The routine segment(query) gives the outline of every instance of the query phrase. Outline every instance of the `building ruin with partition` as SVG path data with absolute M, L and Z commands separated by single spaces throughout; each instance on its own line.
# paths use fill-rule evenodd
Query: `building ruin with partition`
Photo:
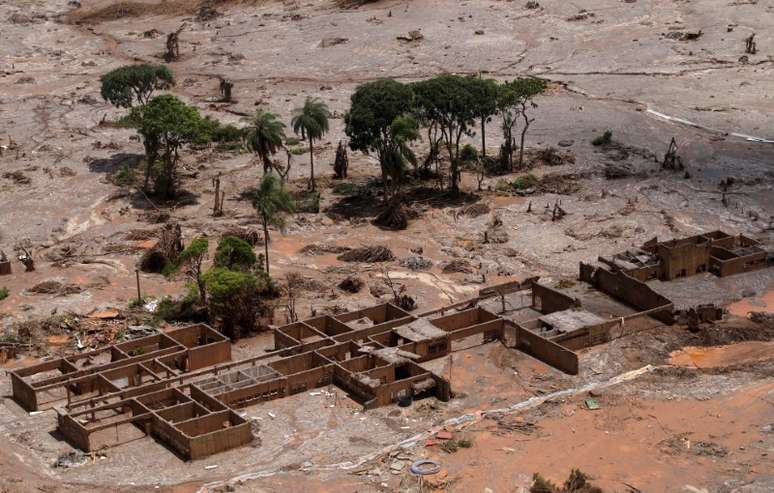
M 680 316 L 671 300 L 653 290 L 644 280 L 656 278 L 670 279 L 708 270 L 723 275 L 766 267 L 768 255 L 751 239 L 715 233 L 662 243 L 650 242 L 641 249 L 599 260 L 598 264 L 580 264 L 580 279 L 590 286 L 586 291 L 551 288 L 534 278 L 481 289 L 477 298 L 420 314 L 411 314 L 389 303 L 346 313 L 318 316 L 273 329 L 273 348 L 264 354 L 232 362 L 230 340 L 205 324 L 177 328 L 77 355 L 60 358 L 9 372 L 15 401 L 28 411 L 56 408 L 59 432 L 72 444 L 86 452 L 151 435 L 184 459 L 198 459 L 252 442 L 251 424 L 234 410 L 333 384 L 367 409 L 388 405 L 405 396 L 415 398 L 433 396 L 446 402 L 454 395 L 448 379 L 425 368 L 421 363 L 449 355 L 474 337 L 482 343 L 497 340 L 564 372 L 577 375 L 579 362 L 575 351 L 660 324 L 673 324 Z M 719 316 L 714 309 L 706 319 Z

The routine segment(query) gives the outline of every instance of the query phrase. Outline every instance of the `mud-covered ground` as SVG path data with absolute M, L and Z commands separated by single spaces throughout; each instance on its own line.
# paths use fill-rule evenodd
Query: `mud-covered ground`
M 217 3 L 218 18 L 199 22 L 195 1 L 119 3 L 105 0 L 33 1 L 0 3 L 0 249 L 11 255 L 17 242 L 30 239 L 38 270 L 26 274 L 18 261 L 0 283 L 11 295 L 0 303 L 0 327 L 9 334 L 19 321 L 72 313 L 81 318 L 107 308 L 124 309 L 135 294 L 134 267 L 164 215 L 181 224 L 185 241 L 203 234 L 214 237 L 235 226 L 259 229 L 253 210 L 240 194 L 258 181 L 261 169 L 252 156 L 206 150 L 184 153 L 181 174 L 187 199 L 167 206 L 113 184 L 111 177 L 143 153 L 133 131 L 109 125 L 123 114 L 100 99 L 98 76 L 132 62 L 160 62 L 165 35 L 183 25 L 180 60 L 170 64 L 178 83 L 172 92 L 220 120 L 238 124 L 259 106 L 276 111 L 285 121 L 308 94 L 324 98 L 336 115 L 314 156 L 323 194 L 321 214 L 296 214 L 285 235 L 275 234 L 270 249 L 274 277 L 298 271 L 310 281 L 298 304 L 301 317 L 315 310 L 369 306 L 387 297 L 381 278 L 385 272 L 404 284 L 423 310 L 473 296 L 484 284 L 533 275 L 556 279 L 576 276 L 577 264 L 657 237 L 667 239 L 715 229 L 750 235 L 772 248 L 774 134 L 771 130 L 774 8 L 766 1 L 544 1 L 534 10 L 517 1 L 385 0 L 357 9 L 341 10 L 330 0 Z M 509 403 L 653 364 L 668 364 L 668 352 L 706 343 L 684 334 L 654 353 L 652 339 L 676 337 L 667 329 L 585 352 L 581 364 L 592 372 L 572 379 L 495 345 L 473 348 L 454 355 L 454 386 L 467 396 L 436 408 L 382 409 L 364 415 L 348 405 L 326 407 L 328 396 L 301 396 L 247 409 L 260 425 L 261 445 L 221 454 L 210 462 L 185 464 L 148 438 L 115 449 L 98 462 L 62 471 L 49 466 L 69 445 L 39 430 L 54 430 L 53 412 L 28 417 L 10 399 L 3 400 L 2 427 L 9 444 L 0 457 L 3 486 L 10 491 L 102 491 L 195 490 L 203 484 L 256 472 L 237 491 L 406 491 L 412 476 L 387 461 L 377 473 L 318 467 L 354 460 L 455 415 Z M 440 457 L 448 483 L 440 491 L 521 491 L 535 471 L 559 481 L 578 465 L 613 491 L 681 491 L 687 486 L 727 492 L 745 482 L 770 480 L 772 435 L 761 430 L 772 423 L 772 374 L 731 361 L 728 374 L 706 369 L 650 373 L 644 382 L 604 391 L 599 412 L 584 409 L 580 395 L 543 411 L 533 433 L 504 431 L 489 419 L 470 427 L 474 448 L 446 456 L 431 447 L 421 452 Z M 552 167 L 536 161 L 531 173 L 544 180 L 542 189 L 525 197 L 494 193 L 499 177 L 487 177 L 479 194 L 473 174 L 464 176 L 464 188 L 475 196 L 467 203 L 421 197 L 410 205 L 418 214 L 406 231 L 386 232 L 369 223 L 379 210 L 366 201 L 347 208 L 333 191 L 331 164 L 352 90 L 360 83 L 388 76 L 410 82 L 448 71 L 505 79 L 533 74 L 555 82 L 538 103 L 527 139 L 529 157 L 550 146 L 569 158 Z M 772 276 L 762 274 L 739 282 L 692 281 L 667 288 L 689 303 L 693 292 L 733 305 L 739 314 L 771 307 Z M 387 245 L 399 260 L 382 265 L 344 263 L 331 254 L 309 255 L 300 250 L 309 244 Z M 183 293 L 185 278 L 142 274 L 142 289 L 151 298 Z M 350 153 L 350 181 L 362 185 L 379 171 L 374 158 Z M 662 171 L 658 163 L 674 136 L 688 173 Z M 221 172 L 226 196 L 224 217 L 212 218 L 212 177 Z M 712 442 L 728 450 L 726 456 L 696 454 L 680 440 Z M 411 271 L 399 262 L 418 249 L 434 264 L 428 271 Z M 483 234 L 494 213 L 503 221 L 504 243 L 483 242 Z M 292 175 L 301 189 L 309 172 L 308 153 L 292 157 Z M 216 103 L 219 76 L 233 80 L 235 104 Z M 353 296 L 334 287 L 348 275 L 360 275 L 367 287 Z M 51 351 L 75 351 L 78 340 L 59 328 Z M 444 273 L 443 266 L 455 258 L 469 261 L 472 273 Z M 497 153 L 501 135 L 495 118 L 487 132 L 489 154 Z M 590 142 L 607 128 L 613 131 L 613 145 L 599 149 Z M 568 215 L 554 223 L 545 207 L 559 201 Z M 744 57 L 744 39 L 755 31 L 758 53 Z M 62 285 L 53 292 L 35 293 L 29 289 L 51 279 Z M 465 213 L 472 202 L 488 205 L 490 212 L 474 217 Z M 425 38 L 408 43 L 395 38 L 419 29 Z M 718 182 L 735 177 L 724 204 Z M 697 382 L 717 392 L 697 397 L 692 391 Z M 677 33 L 699 33 L 698 39 L 682 41 Z M 734 358 L 750 356 L 745 348 L 731 352 Z

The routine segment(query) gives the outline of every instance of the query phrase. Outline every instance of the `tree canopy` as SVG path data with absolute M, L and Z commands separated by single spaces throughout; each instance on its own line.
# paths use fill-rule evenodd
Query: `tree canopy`
M 291 121 L 291 125 L 295 133 L 308 141 L 310 156 L 310 186 L 311 190 L 315 190 L 314 160 L 314 141 L 319 139 L 328 132 L 330 113 L 328 106 L 320 98 L 307 97 L 303 106 L 294 109 Z
M 446 74 L 412 84 L 418 107 L 425 120 L 436 124 L 441 133 L 442 139 L 449 155 L 451 169 L 450 178 L 450 187 L 453 192 L 459 191 L 460 172 L 459 165 L 460 140 L 463 135 L 469 135 L 476 119 L 479 115 L 475 94 L 471 87 L 471 79 L 468 77 Z
M 151 99 L 146 105 L 132 108 L 130 117 L 145 140 L 147 149 L 147 143 L 152 142 L 156 144 L 161 152 L 163 160 L 163 171 L 156 178 L 157 190 L 167 197 L 173 196 L 175 192 L 176 168 L 180 148 L 187 143 L 206 141 L 212 128 L 210 122 L 202 117 L 197 108 L 186 104 L 173 95 L 165 94 Z
M 245 133 L 247 148 L 261 158 L 264 168 L 264 173 L 268 173 L 271 168 L 271 156 L 277 152 L 282 146 L 285 139 L 285 125 L 280 121 L 275 113 L 257 110 L 255 116 L 251 119 L 250 124 Z
M 175 84 L 173 74 L 165 65 L 141 64 L 139 65 L 130 65 L 114 69 L 101 77 L 101 94 L 104 99 L 117 107 L 131 108 L 135 103 L 142 105 L 147 103 L 155 91 L 168 89 Z
M 257 258 L 251 245 L 245 241 L 239 238 L 231 236 L 225 236 L 219 243 L 216 249 L 214 260 L 214 265 L 218 267 L 222 267 L 227 269 L 247 271 L 253 268 L 257 262 Z
M 345 132 L 350 139 L 350 148 L 367 153 L 374 152 L 380 162 L 384 183 L 386 189 L 388 176 L 396 184 L 400 184 L 406 161 L 415 163 L 416 159 L 409 146 L 410 142 L 419 138 L 418 124 L 411 114 L 414 108 L 414 96 L 411 87 L 393 80 L 380 80 L 360 85 L 351 97 L 351 109 L 345 116 Z

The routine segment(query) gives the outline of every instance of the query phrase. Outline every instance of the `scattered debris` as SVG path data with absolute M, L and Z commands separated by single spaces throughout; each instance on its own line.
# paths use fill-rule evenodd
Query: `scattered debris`
M 414 271 L 421 271 L 430 269 L 433 265 L 432 260 L 426 258 L 421 256 L 411 256 L 401 259 L 399 262 L 400 265 Z
M 357 262 L 370 263 L 385 262 L 394 260 L 395 258 L 392 252 L 389 248 L 382 246 L 366 246 L 356 249 L 350 250 L 338 256 L 336 259 L 347 262 Z
M 322 39 L 319 45 L 322 48 L 326 48 L 346 43 L 349 41 L 348 38 L 336 37 L 327 37 Z
M 442 270 L 445 273 L 473 273 L 474 269 L 467 260 L 461 259 L 455 259 L 445 264 Z
M 356 293 L 360 291 L 364 286 L 364 282 L 358 277 L 351 276 L 344 279 L 338 286 L 342 290 L 351 293 Z
M 300 253 L 313 256 L 331 254 L 340 254 L 351 251 L 352 249 L 348 247 L 335 245 L 331 244 L 308 244 L 300 249 Z
M 397 36 L 398 41 L 411 42 L 415 42 L 420 41 L 425 38 L 419 30 L 413 30 L 408 32 L 408 35 L 401 35 Z

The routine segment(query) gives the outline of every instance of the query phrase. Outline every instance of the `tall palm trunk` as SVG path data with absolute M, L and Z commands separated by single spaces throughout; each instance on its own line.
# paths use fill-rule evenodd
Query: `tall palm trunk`
M 266 274 L 269 275 L 269 240 L 268 223 L 268 219 L 265 213 L 262 214 L 264 236 L 265 258 L 265 266 Z
M 310 180 L 310 187 L 313 192 L 316 188 L 315 184 L 314 167 L 313 140 L 310 135 L 309 140 L 310 162 L 311 167 L 310 172 L 311 177 Z

